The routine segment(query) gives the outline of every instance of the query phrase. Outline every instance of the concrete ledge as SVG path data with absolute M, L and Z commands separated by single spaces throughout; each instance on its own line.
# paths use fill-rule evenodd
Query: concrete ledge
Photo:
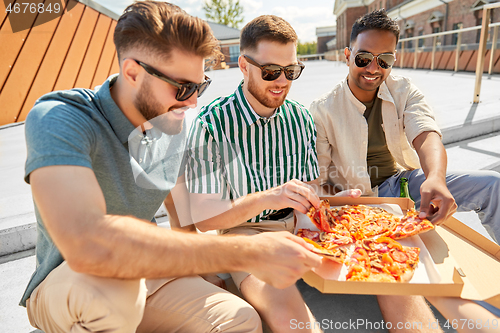
M 30 223 L 30 224 L 18 226 L 2 230 L 0 230 L 0 256 L 4 256 L 10 254 L 27 250 L 34 248 L 36 243 L 36 223 Z
M 14 253 L 2 256 L 0 256 L 0 265 L 13 261 L 18 260 L 35 255 L 35 248 L 33 248 L 28 250 Z
M 443 144 L 449 144 L 465 140 L 499 131 L 500 131 L 500 116 L 497 117 L 481 120 L 468 124 L 461 125 L 449 127 L 442 130 L 443 138 Z

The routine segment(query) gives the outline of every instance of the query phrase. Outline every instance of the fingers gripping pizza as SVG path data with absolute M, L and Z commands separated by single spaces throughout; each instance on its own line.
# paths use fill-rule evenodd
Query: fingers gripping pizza
M 312 208 L 307 215 L 320 231 L 315 231 L 307 229 L 298 229 L 298 235 L 314 246 L 314 252 L 340 263 L 347 265 L 348 269 L 347 280 L 360 281 L 406 282 L 410 280 L 418 262 L 420 249 L 416 247 L 406 247 L 394 240 L 413 236 L 435 228 L 429 220 L 418 218 L 418 212 L 411 210 L 401 219 L 381 208 L 362 205 L 350 205 L 331 209 L 328 201 L 322 200 L 319 209 Z

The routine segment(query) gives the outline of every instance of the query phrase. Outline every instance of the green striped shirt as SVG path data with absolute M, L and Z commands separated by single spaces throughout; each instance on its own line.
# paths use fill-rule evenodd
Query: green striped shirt
M 233 94 L 227 97 L 217 99 L 203 108 L 193 122 L 188 139 L 187 160 L 187 177 L 189 192 L 194 193 L 221 193 L 224 199 L 235 199 L 248 194 L 263 191 L 283 184 L 290 180 L 297 179 L 306 182 L 319 178 L 319 171 L 315 144 L 316 138 L 316 131 L 312 117 L 306 108 L 293 101 L 286 100 L 269 119 L 260 117 L 252 108 L 244 96 L 242 83 Z M 257 223 L 264 216 L 273 211 L 267 210 L 248 221 Z

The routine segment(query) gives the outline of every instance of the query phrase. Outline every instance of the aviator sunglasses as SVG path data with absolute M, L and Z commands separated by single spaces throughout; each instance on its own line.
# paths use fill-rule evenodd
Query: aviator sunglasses
M 282 66 L 274 64 L 265 65 L 261 65 L 247 55 L 242 56 L 251 64 L 261 69 L 262 79 L 268 81 L 273 81 L 279 78 L 282 72 L 284 72 L 286 79 L 291 81 L 298 79 L 302 72 L 305 67 L 305 65 L 300 62 L 296 64 L 286 66 Z
M 175 98 L 178 101 L 184 101 L 188 99 L 197 91 L 198 93 L 198 98 L 201 97 L 205 90 L 207 89 L 211 82 L 211 79 L 205 75 L 205 81 L 199 84 L 194 83 L 190 82 L 186 83 L 180 83 L 166 76 L 157 70 L 150 66 L 140 61 L 134 59 L 134 61 L 142 67 L 149 74 L 178 88 L 178 90 Z
M 367 52 L 360 52 L 356 54 L 354 59 L 356 66 L 360 68 L 366 67 L 375 59 L 377 59 L 377 63 L 381 68 L 386 69 L 392 67 L 395 62 L 395 57 L 393 53 L 386 53 L 380 54 L 376 56 L 371 53 Z

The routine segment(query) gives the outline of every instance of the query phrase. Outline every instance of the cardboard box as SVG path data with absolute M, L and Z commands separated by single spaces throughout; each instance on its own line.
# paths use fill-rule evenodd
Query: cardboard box
M 418 284 L 412 283 L 391 283 L 329 280 L 321 276 L 321 268 L 306 273 L 303 277 L 305 282 L 324 293 L 361 294 L 394 295 L 452 296 L 475 300 L 482 300 L 500 308 L 500 246 L 488 239 L 454 218 L 450 218 L 441 226 L 420 236 L 431 256 L 441 276 L 441 280 L 437 283 Z M 329 200 L 332 206 L 363 204 L 380 204 L 385 203 L 398 204 L 404 212 L 413 207 L 414 203 L 409 199 L 404 198 L 364 197 L 358 198 L 336 197 L 322 197 L 321 199 Z M 326 259 L 323 265 L 330 264 Z

